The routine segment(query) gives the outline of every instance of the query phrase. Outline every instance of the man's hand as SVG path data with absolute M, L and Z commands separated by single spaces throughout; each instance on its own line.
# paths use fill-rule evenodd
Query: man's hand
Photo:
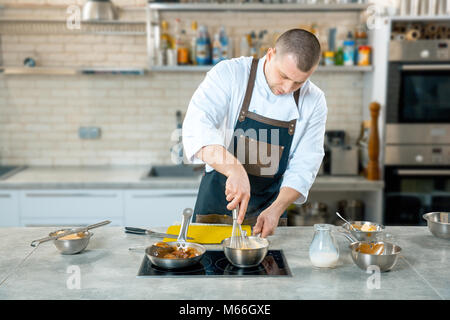
M 257 234 L 261 233 L 261 237 L 265 238 L 266 237 L 274 234 L 275 230 L 278 225 L 279 219 L 283 212 L 272 206 L 270 206 L 266 209 L 258 216 L 257 221 L 253 229 L 253 234 Z
M 286 209 L 291 204 L 301 196 L 299 192 L 289 187 L 282 187 L 280 191 L 276 200 L 258 216 L 257 221 L 253 229 L 253 234 L 261 233 L 261 237 L 265 238 L 266 237 L 273 234 L 278 224 L 279 219 Z
M 229 172 L 228 177 L 226 182 L 226 186 L 225 190 L 226 200 L 230 202 L 227 206 L 227 210 L 233 210 L 239 204 L 238 220 L 237 221 L 240 225 L 243 222 L 250 198 L 250 184 L 247 173 L 243 167 L 239 166 Z

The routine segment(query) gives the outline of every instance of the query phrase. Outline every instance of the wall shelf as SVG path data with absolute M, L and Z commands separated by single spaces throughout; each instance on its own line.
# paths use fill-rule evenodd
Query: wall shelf
M 79 29 L 68 28 L 66 20 L 46 19 L 22 19 L 0 18 L 0 34 L 82 34 L 93 34 L 116 35 L 146 35 L 146 22 L 142 21 L 138 22 L 134 21 L 98 21 L 94 22 L 90 21 L 81 21 Z
M 148 70 L 151 72 L 208 72 L 213 66 L 209 65 L 205 66 L 195 66 L 189 65 L 187 66 L 153 66 Z M 340 72 L 344 73 L 349 72 L 369 72 L 373 71 L 373 66 L 319 66 L 316 72 Z
M 143 68 L 136 68 L 94 67 L 79 68 L 75 67 L 71 68 L 72 67 L 1 67 L 0 70 L 4 75 L 80 75 L 78 74 L 87 75 L 95 75 L 99 74 L 108 75 L 143 75 L 148 71 Z
M 165 11 L 254 11 L 267 11 L 271 12 L 280 11 L 303 11 L 307 12 L 320 11 L 325 11 L 329 12 L 338 11 L 360 11 L 364 10 L 369 6 L 366 4 L 357 4 L 353 3 L 349 4 L 275 4 L 253 3 L 240 3 L 232 4 L 226 3 L 222 4 L 214 3 L 157 3 L 149 2 L 149 9 Z

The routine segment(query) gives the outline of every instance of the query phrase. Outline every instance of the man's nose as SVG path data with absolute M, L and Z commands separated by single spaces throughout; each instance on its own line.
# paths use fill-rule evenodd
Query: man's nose
M 292 83 L 288 82 L 284 84 L 283 84 L 282 88 L 283 90 L 283 94 L 287 94 L 287 93 L 291 92 L 294 86 Z

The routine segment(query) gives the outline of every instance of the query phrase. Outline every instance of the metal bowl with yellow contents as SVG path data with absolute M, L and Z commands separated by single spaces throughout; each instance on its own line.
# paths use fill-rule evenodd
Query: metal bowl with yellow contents
M 347 222 L 342 226 L 345 230 L 349 231 L 352 235 L 354 237 L 359 241 L 374 241 L 379 240 L 379 236 L 383 234 L 385 230 L 385 226 L 383 225 L 368 221 L 350 221 L 351 227 Z
M 93 233 L 88 231 L 80 232 L 74 234 L 70 234 L 66 236 L 56 239 L 53 242 L 57 249 L 63 254 L 67 255 L 76 254 L 82 252 L 86 248 Z M 62 229 L 57 231 L 56 231 L 49 234 L 50 237 L 53 237 L 72 229 Z

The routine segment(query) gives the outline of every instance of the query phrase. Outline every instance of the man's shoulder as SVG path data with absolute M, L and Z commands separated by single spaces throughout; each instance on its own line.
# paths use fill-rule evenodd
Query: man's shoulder
M 307 90 L 308 90 L 307 94 L 313 98 L 315 100 L 320 99 L 325 96 L 324 92 L 315 84 L 310 80 L 308 80 L 308 86 Z
M 241 56 L 241 57 L 224 60 L 215 65 L 211 70 L 212 71 L 218 73 L 226 73 L 229 75 L 233 75 L 234 77 L 239 76 L 243 74 L 247 74 L 250 68 L 252 57 L 247 57 Z

